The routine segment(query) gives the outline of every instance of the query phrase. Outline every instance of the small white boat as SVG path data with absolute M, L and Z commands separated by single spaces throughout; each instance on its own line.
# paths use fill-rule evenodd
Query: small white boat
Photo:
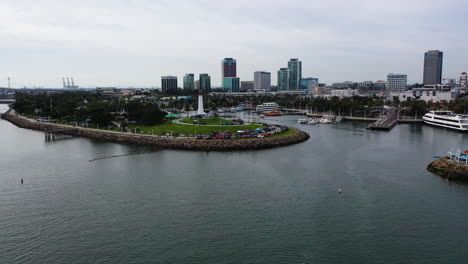
M 323 124 L 328 124 L 333 122 L 327 117 L 323 117 L 319 119 L 319 122 Z
M 337 116 L 335 119 L 335 123 L 338 123 L 342 121 L 343 119 L 343 117 L 341 116 Z
M 297 122 L 300 124 L 307 124 L 309 120 L 307 119 L 299 119 Z
M 319 122 L 319 120 L 317 119 L 311 119 L 306 123 L 309 124 L 318 124 Z

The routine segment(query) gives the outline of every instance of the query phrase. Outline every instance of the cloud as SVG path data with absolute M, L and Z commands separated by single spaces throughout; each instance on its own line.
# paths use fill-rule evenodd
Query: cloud
M 329 83 L 342 80 L 371 80 L 384 79 L 387 72 L 407 72 L 411 81 L 419 81 L 422 77 L 422 54 L 429 49 L 442 49 L 447 54 L 459 53 L 467 39 L 466 34 L 460 34 L 457 29 L 466 27 L 467 23 L 456 8 L 464 2 L 455 0 L 448 1 L 422 0 L 402 1 L 339 0 L 319 1 L 293 0 L 287 1 L 269 0 L 246 1 L 184 0 L 173 1 L 159 0 L 85 0 L 79 1 L 27 0 L 5 0 L 0 3 L 0 49 L 4 51 L 5 63 L 0 67 L 0 71 L 14 76 L 18 86 L 27 85 L 60 86 L 63 75 L 73 75 L 80 84 L 86 86 L 106 85 L 127 86 L 160 86 L 160 76 L 169 74 L 181 76 L 188 72 L 207 72 L 211 74 L 214 84 L 220 84 L 220 60 L 225 57 L 234 57 L 238 59 L 238 69 L 240 80 L 252 80 L 254 70 L 270 70 L 276 77 L 276 70 L 287 65 L 288 58 L 297 57 L 303 60 L 304 76 L 316 76 Z M 449 56 L 453 61 L 445 61 L 445 75 L 452 77 L 465 69 L 458 69 L 468 57 L 464 53 L 459 56 Z

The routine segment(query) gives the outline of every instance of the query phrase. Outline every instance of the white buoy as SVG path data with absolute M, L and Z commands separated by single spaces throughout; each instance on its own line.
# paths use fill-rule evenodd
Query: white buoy
M 340 195 L 342 191 L 341 190 L 340 188 L 338 191 Z

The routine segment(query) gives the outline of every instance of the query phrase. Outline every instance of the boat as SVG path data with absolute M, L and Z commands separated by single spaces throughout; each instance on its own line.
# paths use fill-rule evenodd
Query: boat
M 260 105 L 257 105 L 256 110 L 256 112 L 261 113 L 269 112 L 274 111 L 279 111 L 280 109 L 279 105 L 278 104 L 273 102 L 268 102 L 270 103 L 264 103 Z
M 264 118 L 266 116 L 262 114 L 259 115 L 260 118 Z
M 304 124 L 308 123 L 309 120 L 307 119 L 299 119 L 297 122 L 300 124 Z
M 216 112 L 220 113 L 224 113 L 226 111 L 224 109 L 220 108 L 216 110 L 218 111 Z
M 341 116 L 337 116 L 335 119 L 335 123 L 338 123 L 342 121 L 343 119 L 343 117 Z
M 425 114 L 423 118 L 424 123 L 431 125 L 452 129 L 460 131 L 468 131 L 468 115 L 455 114 L 451 111 L 431 111 Z
M 325 116 L 324 116 L 318 120 L 320 123 L 324 124 L 328 124 L 333 122 L 329 117 Z
M 264 113 L 266 114 L 264 115 L 269 116 L 281 116 L 284 114 L 280 111 L 269 111 Z
M 306 123 L 309 124 L 318 124 L 319 122 L 319 120 L 314 118 L 312 119 L 311 119 Z

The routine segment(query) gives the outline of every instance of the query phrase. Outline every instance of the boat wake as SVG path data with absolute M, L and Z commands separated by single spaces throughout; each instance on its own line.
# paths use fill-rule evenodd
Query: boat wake
M 153 153 L 156 151 L 151 151 L 149 152 L 141 152 L 131 153 L 116 155 L 101 157 L 89 160 L 88 162 L 92 162 L 100 160 L 114 158 L 128 156 L 135 155 L 139 155 Z

